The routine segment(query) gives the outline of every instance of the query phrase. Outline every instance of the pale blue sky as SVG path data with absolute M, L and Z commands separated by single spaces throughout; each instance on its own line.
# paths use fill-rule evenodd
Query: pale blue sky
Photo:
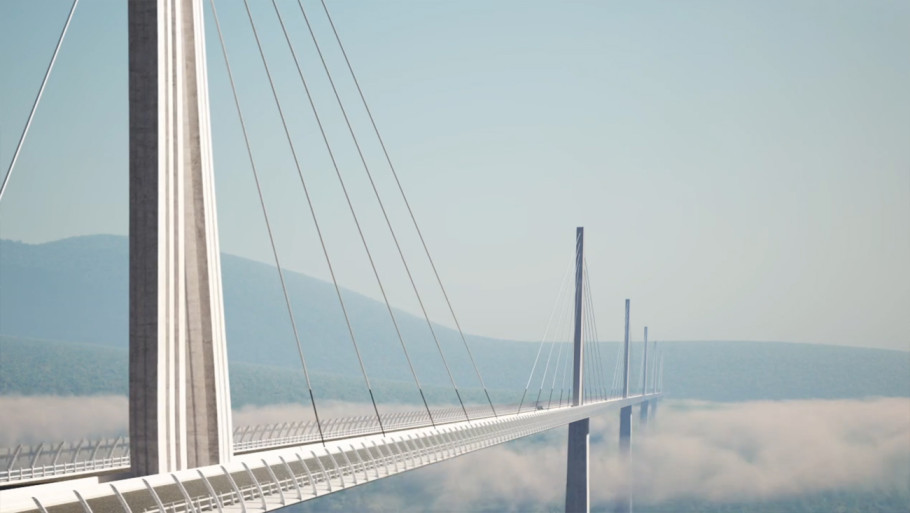
M 635 333 L 647 322 L 654 338 L 782 340 L 910 349 L 910 2 L 726 2 L 333 2 L 328 3 L 466 331 L 485 335 L 531 340 L 540 336 L 573 247 L 575 226 L 584 225 L 601 335 L 609 340 L 621 338 L 623 298 L 632 297 Z M 0 237 L 36 242 L 89 233 L 127 233 L 126 2 L 111 0 L 82 0 L 0 213 Z M 282 258 L 290 268 L 321 277 L 327 276 L 240 2 L 219 1 L 219 6 L 273 214 Z M 343 285 L 379 297 L 285 49 L 269 1 L 252 1 L 304 161 Z M 68 8 L 69 1 L 0 0 L 0 167 L 5 170 Z M 214 31 L 208 30 L 217 189 L 223 250 L 262 261 L 271 259 Z M 417 311 L 359 164 L 305 33 L 294 1 L 278 0 L 304 57 L 304 65 L 395 305 Z M 306 2 L 368 155 L 436 321 L 448 323 L 401 206 L 355 98 L 316 2 Z

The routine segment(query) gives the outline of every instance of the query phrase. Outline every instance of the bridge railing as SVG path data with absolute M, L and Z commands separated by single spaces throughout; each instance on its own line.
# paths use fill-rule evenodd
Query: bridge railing
M 284 460 L 284 472 L 278 477 L 278 470 L 263 462 L 263 467 L 245 467 L 247 473 L 233 474 L 229 478 L 235 489 L 206 495 L 187 497 L 143 508 L 142 513 L 193 513 L 218 510 L 232 505 L 271 501 L 277 496 L 283 497 L 287 494 L 286 502 L 294 502 L 390 475 L 405 469 L 416 467 L 442 458 L 439 451 L 454 455 L 458 450 L 458 438 L 441 435 L 444 441 L 435 443 L 425 442 L 418 437 L 386 446 L 386 453 L 375 442 L 369 446 L 364 442 L 357 449 L 352 442 L 348 450 L 340 449 L 336 452 L 325 449 L 325 455 L 320 456 L 312 451 L 310 459 L 300 456 L 295 460 Z
M 53 477 L 85 473 L 95 474 L 99 472 L 128 468 L 130 464 L 129 455 L 112 458 L 108 458 L 84 461 L 78 461 L 74 463 L 62 463 L 32 467 L 17 468 L 8 471 L 0 472 L 0 482 L 11 482 L 27 480 L 40 480 Z
M 280 458 L 281 464 L 268 463 L 264 458 L 261 465 L 243 464 L 243 471 L 224 474 L 230 483 L 231 490 L 216 493 L 214 486 L 205 496 L 186 496 L 167 502 L 156 500 L 161 504 L 144 508 L 142 513 L 195 513 L 218 510 L 240 503 L 268 510 L 395 474 L 518 437 L 529 432 L 535 432 L 548 426 L 536 426 L 508 425 L 513 422 L 488 418 L 468 431 L 444 428 L 428 433 L 404 434 L 378 443 L 361 441 L 358 448 L 353 442 L 343 446 L 334 445 L 311 451 L 308 457 L 296 452 L 296 458 Z M 155 495 L 161 494 L 161 487 L 156 487 Z M 213 477 L 205 477 L 200 473 L 203 479 L 215 481 Z
M 431 409 L 432 417 L 425 410 L 396 412 L 382 415 L 382 427 L 375 416 L 364 416 L 329 419 L 322 424 L 323 437 L 328 440 L 333 440 L 380 433 L 384 430 L 388 432 L 454 422 L 465 420 L 465 411 L 459 407 Z M 320 441 L 319 429 L 314 421 L 301 421 L 247 426 L 234 429 L 234 452 L 241 453 L 276 447 Z M 479 420 L 496 416 L 488 406 L 466 407 L 468 416 L 472 420 Z
M 82 511 L 136 513 L 160 511 L 167 513 L 269 511 L 315 497 L 454 457 L 459 455 L 546 430 L 598 414 L 606 409 L 636 404 L 648 399 L 640 397 L 590 402 L 581 407 L 541 408 L 531 405 L 517 415 L 517 407 L 497 409 L 498 417 L 391 432 L 385 436 L 374 435 L 280 448 L 255 453 L 239 454 L 224 464 L 123 480 L 96 485 L 74 484 L 75 494 L 54 493 L 38 500 L 25 496 L 5 496 L 4 509 L 12 513 L 46 513 L 63 504 L 82 505 Z
M 21 445 L 11 448 L 0 448 L 0 484 L 52 480 L 57 477 L 120 471 L 129 468 L 129 439 L 125 436 L 95 440 L 81 440 L 77 442 L 42 443 L 35 445 Z M 459 406 L 430 409 L 433 421 L 426 410 L 390 412 L 382 415 L 382 430 L 375 416 L 339 417 L 323 421 L 322 429 L 325 440 L 338 440 L 398 431 L 442 425 L 465 420 L 465 411 Z M 320 441 L 319 429 L 313 420 L 236 427 L 234 431 L 233 445 L 235 454 L 249 453 L 261 450 L 306 444 Z M 488 405 L 466 407 L 468 416 L 473 422 L 496 417 Z M 564 408 L 566 403 L 548 402 L 539 403 L 531 402 L 522 405 L 521 412 Z M 518 412 L 518 405 L 497 405 L 496 412 L 500 415 Z
M 121 468 L 129 466 L 129 442 L 126 436 L 114 438 L 105 438 L 91 441 L 83 439 L 77 442 L 41 443 L 34 445 L 18 445 L 12 448 L 0 448 L 0 483 L 27 480 L 32 480 L 71 474 L 90 473 Z

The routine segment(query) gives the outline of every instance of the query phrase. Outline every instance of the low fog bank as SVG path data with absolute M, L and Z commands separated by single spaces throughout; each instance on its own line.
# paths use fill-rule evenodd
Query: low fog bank
M 84 438 L 94 439 L 127 434 L 128 418 L 128 397 L 119 395 L 79 396 L 0 396 L 0 447 L 8 447 L 20 444 L 33 444 L 43 442 L 75 441 Z
M 709 403 L 679 403 L 660 411 L 662 418 L 652 433 L 645 431 L 635 446 L 634 469 L 636 494 L 640 501 L 655 502 L 690 497 L 713 501 L 762 500 L 842 489 L 902 489 L 910 492 L 910 399 L 889 398 L 864 401 L 854 400 L 762 402 L 717 405 Z M 616 472 L 615 458 L 605 458 L 609 469 Z
M 93 439 L 123 435 L 128 433 L 128 397 L 116 395 L 96 396 L 0 396 L 0 447 L 10 447 L 19 444 L 33 444 L 44 442 L 74 441 L 84 438 Z M 304 404 L 281 404 L 265 406 L 244 406 L 231 412 L 234 427 L 302 421 L 312 421 L 314 417 L 312 407 Z M 339 401 L 324 401 L 318 403 L 320 418 L 324 420 L 346 416 L 373 415 L 372 405 Z M 415 410 L 419 406 L 404 404 L 383 404 L 379 406 L 381 414 Z
M 807 511 L 804 500 L 817 510 L 813 499 L 833 507 L 832 498 L 854 493 L 861 500 L 876 500 L 883 491 L 889 498 L 876 504 L 880 511 L 910 511 L 910 399 L 885 398 L 864 400 L 823 400 L 727 403 L 668 401 L 661 404 L 655 421 L 645 429 L 636 424 L 633 433 L 633 470 L 636 509 L 662 511 L 660 505 L 687 511 L 723 510 L 725 504 L 754 504 L 741 511 L 763 511 L 771 502 L 793 500 L 801 505 L 792 511 Z M 358 492 L 329 497 L 298 506 L 297 511 L 320 511 L 331 505 L 367 511 L 561 511 L 564 498 L 566 428 L 561 428 L 535 437 L 480 451 L 401 477 L 399 483 L 378 483 Z M 617 411 L 592 419 L 591 494 L 593 509 L 607 510 L 618 493 L 627 483 L 617 451 L 618 415 Z M 889 509 L 885 502 L 898 500 L 897 509 Z M 410 495 L 402 501 L 403 490 Z
M 910 497 L 910 398 L 875 398 L 866 400 L 761 401 L 736 403 L 717 403 L 694 401 L 666 401 L 660 404 L 656 420 L 646 427 L 636 425 L 633 434 L 633 467 L 635 500 L 640 506 L 678 501 L 717 503 L 764 501 L 842 490 L 896 490 L 904 497 Z M 535 437 L 488 449 L 347 493 L 334 495 L 298 507 L 319 510 L 336 501 L 348 507 L 358 494 L 370 498 L 356 509 L 434 511 L 498 509 L 516 511 L 544 510 L 562 505 L 565 474 L 565 427 Z M 126 431 L 127 406 L 126 397 L 0 397 L 0 445 L 119 434 Z M 600 507 L 606 506 L 627 483 L 617 450 L 618 411 L 592 419 L 591 480 L 592 502 Z M 234 425 L 306 420 L 313 414 L 306 405 L 259 406 L 234 410 Z M 350 415 L 352 405 L 340 402 L 321 405 L 320 416 Z M 385 411 L 414 408 L 399 405 L 381 407 Z M 359 414 L 365 405 L 356 405 Z
M 740 502 L 763 501 L 835 490 L 901 490 L 910 494 L 910 399 L 883 398 L 867 400 L 828 400 L 736 403 L 670 402 L 661 404 L 656 421 L 645 429 L 637 425 L 633 433 L 633 469 L 636 504 L 655 504 L 669 501 Z M 494 500 L 510 510 L 537 509 L 536 505 L 559 505 L 564 500 L 565 438 L 563 428 L 558 435 L 546 435 L 548 444 L 499 446 L 454 460 L 414 475 L 432 488 L 443 482 L 434 501 L 435 509 L 445 511 L 454 505 L 488 504 Z M 614 413 L 592 419 L 592 440 L 590 470 L 592 503 L 605 506 L 627 485 L 628 474 L 623 471 L 617 450 L 618 422 Z

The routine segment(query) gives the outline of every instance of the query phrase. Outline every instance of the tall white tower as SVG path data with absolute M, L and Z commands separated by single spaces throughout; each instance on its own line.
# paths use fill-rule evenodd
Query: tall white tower
M 568 438 L 566 494 L 565 507 L 566 513 L 588 513 L 590 509 L 589 464 L 590 436 L 589 418 L 585 418 L 569 424 Z M 584 245 L 584 227 L 578 227 L 576 233 L 576 271 L 575 294 L 575 316 L 573 350 L 573 389 L 572 406 L 582 406 L 584 402 L 584 356 L 583 329 Z
M 213 175 L 202 0 L 128 0 L 129 21 L 130 325 L 130 435 L 132 472 L 139 476 L 225 462 L 230 458 L 232 441 L 221 275 Z

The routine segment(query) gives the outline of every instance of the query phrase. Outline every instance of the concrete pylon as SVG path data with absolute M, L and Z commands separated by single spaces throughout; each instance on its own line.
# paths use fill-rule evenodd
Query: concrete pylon
M 656 370 L 658 366 L 659 355 L 657 342 L 655 340 L 652 344 L 652 362 L 650 365 L 652 369 L 651 388 L 650 386 L 651 393 L 656 393 L 658 377 L 656 374 Z M 649 414 L 649 419 L 652 420 L 655 418 L 658 406 L 659 399 L 654 399 L 650 401 Z
M 629 484 L 627 488 L 621 491 L 617 498 L 614 511 L 618 513 L 632 513 L 631 459 L 632 405 L 621 407 L 620 414 L 620 426 L 619 443 L 620 455 L 624 464 L 624 469 L 629 478 Z M 629 398 L 630 370 L 630 339 L 629 335 L 630 319 L 630 299 L 625 300 L 625 327 L 623 361 L 623 398 Z
M 566 493 L 565 513 L 588 513 L 590 506 L 589 473 L 589 418 L 569 423 Z M 572 406 L 579 406 L 584 404 L 583 372 L 584 368 L 584 349 L 582 329 L 583 301 L 583 266 L 584 262 L 583 247 L 583 228 L 578 226 L 576 234 L 576 263 L 575 318 L 573 348 L 573 391 Z
M 230 458 L 232 439 L 220 261 L 213 177 L 202 0 L 128 0 L 129 50 L 130 226 L 130 451 L 133 474 L 146 475 L 226 462 Z
M 648 381 L 648 327 L 644 326 L 644 341 L 643 348 L 644 346 L 642 366 L 642 396 L 647 395 Z M 640 423 L 642 426 L 646 425 L 649 417 L 648 410 L 650 401 L 643 401 L 640 406 Z

